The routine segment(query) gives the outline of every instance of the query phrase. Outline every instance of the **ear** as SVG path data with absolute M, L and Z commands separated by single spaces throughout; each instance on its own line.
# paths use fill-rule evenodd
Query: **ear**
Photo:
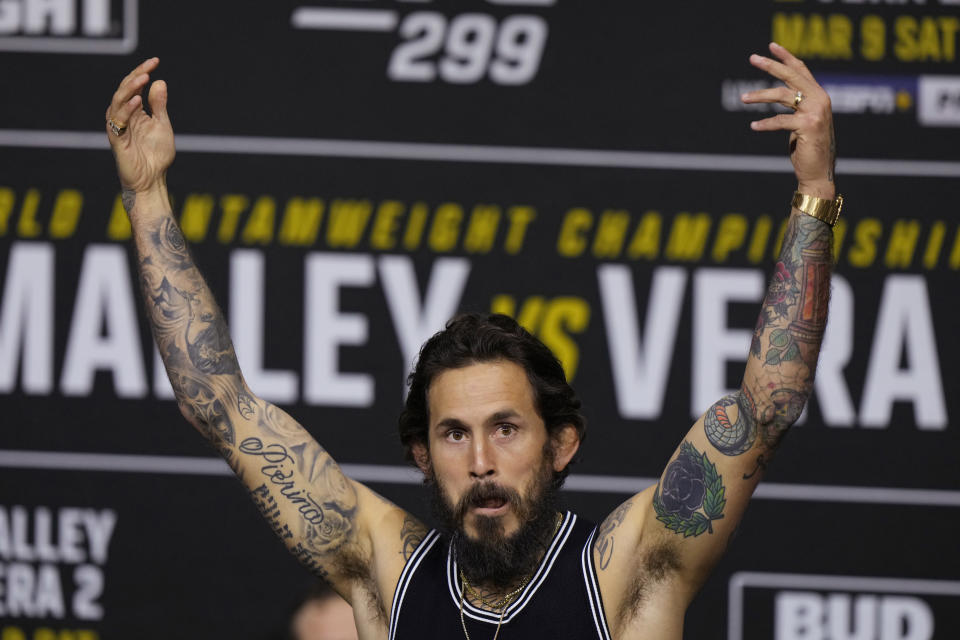
M 429 475 L 430 465 L 430 458 L 428 448 L 422 443 L 412 443 L 411 449 L 415 463 L 425 475 Z
M 552 444 L 554 452 L 553 461 L 553 467 L 555 472 L 559 472 L 566 468 L 569 463 L 578 450 L 580 445 L 580 439 L 576 427 L 570 424 L 566 424 L 557 431 L 552 437 Z

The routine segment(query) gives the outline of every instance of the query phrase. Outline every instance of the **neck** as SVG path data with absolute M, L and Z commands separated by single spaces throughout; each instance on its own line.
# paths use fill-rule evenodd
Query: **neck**
M 461 567 L 460 576 L 466 601 L 472 605 L 487 610 L 498 611 L 509 605 L 519 594 L 527 584 L 541 562 L 552 539 L 556 535 L 562 521 L 562 513 L 556 513 L 555 525 L 540 538 L 541 545 L 528 573 L 518 575 L 507 580 L 490 581 L 482 578 L 472 579 L 466 575 Z

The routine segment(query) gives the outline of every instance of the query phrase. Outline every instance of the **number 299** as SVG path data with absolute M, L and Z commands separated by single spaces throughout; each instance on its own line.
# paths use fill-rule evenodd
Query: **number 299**
M 393 50 L 386 75 L 392 80 L 410 82 L 431 82 L 438 78 L 448 83 L 461 84 L 475 83 L 487 76 L 496 84 L 509 85 L 521 85 L 530 82 L 538 71 L 549 28 L 544 19 L 535 15 L 515 15 L 507 17 L 499 25 L 493 16 L 479 13 L 465 13 L 449 19 L 438 12 L 414 12 L 404 18 L 398 31 L 403 41 Z

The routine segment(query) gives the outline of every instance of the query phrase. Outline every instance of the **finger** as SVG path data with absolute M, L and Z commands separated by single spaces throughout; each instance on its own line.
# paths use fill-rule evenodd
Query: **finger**
M 749 60 L 752 65 L 761 70 L 784 82 L 789 87 L 795 89 L 800 89 L 807 93 L 812 92 L 811 80 L 795 70 L 782 63 L 767 57 L 756 54 L 752 54 Z
M 145 73 L 150 73 L 156 68 L 159 63 L 159 58 L 155 57 L 151 57 L 143 62 L 131 71 L 128 75 L 124 77 L 120 84 L 121 87 L 133 79 Z
M 760 103 L 778 103 L 788 108 L 794 108 L 794 104 L 796 97 L 796 92 L 784 86 L 773 88 L 753 91 L 742 94 L 741 99 L 745 104 Z
M 775 116 L 757 121 L 753 121 L 749 124 L 754 131 L 775 131 L 784 130 L 795 131 L 799 124 L 797 115 L 793 114 L 780 114 Z
M 769 47 L 770 51 L 788 67 L 794 70 L 801 75 L 812 81 L 814 80 L 813 76 L 803 61 L 795 56 L 786 48 L 775 42 L 770 42 Z
M 130 123 L 136 111 L 140 109 L 142 103 L 142 99 L 140 95 L 135 95 L 125 104 L 119 110 L 114 112 L 111 118 L 118 126 L 122 124 L 126 125 Z
M 168 88 L 164 80 L 158 80 L 153 83 L 148 93 L 148 100 L 152 115 L 165 123 L 169 123 L 169 117 L 167 111 Z
M 118 113 L 123 107 L 132 97 L 140 92 L 149 80 L 149 74 L 140 74 L 129 81 L 121 85 L 115 93 L 111 102 L 112 113 Z

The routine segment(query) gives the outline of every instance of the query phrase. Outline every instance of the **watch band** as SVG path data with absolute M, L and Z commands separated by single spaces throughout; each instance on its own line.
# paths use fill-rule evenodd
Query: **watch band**
M 839 217 L 843 203 L 843 196 L 839 194 L 834 200 L 826 199 L 800 193 L 799 191 L 795 191 L 791 204 L 792 206 L 805 214 L 809 215 L 833 227 Z

